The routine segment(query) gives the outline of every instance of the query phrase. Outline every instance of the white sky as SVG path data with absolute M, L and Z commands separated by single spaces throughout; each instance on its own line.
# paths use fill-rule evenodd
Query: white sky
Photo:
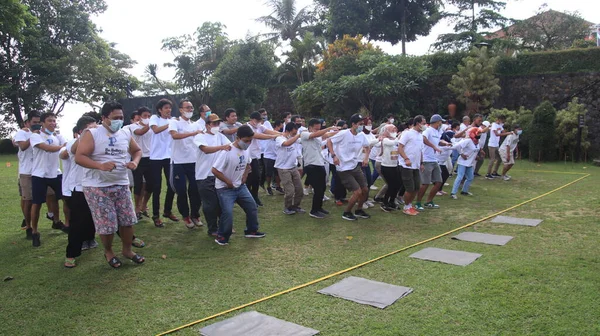
M 172 78 L 172 70 L 162 68 L 162 63 L 171 62 L 173 57 L 170 53 L 161 51 L 161 39 L 191 33 L 205 21 L 221 22 L 227 26 L 227 33 L 231 39 L 242 39 L 249 33 L 253 35 L 262 32 L 268 32 L 267 28 L 254 20 L 258 17 L 270 14 L 270 10 L 265 4 L 266 0 L 229 0 L 207 1 L 173 0 L 168 1 L 154 0 L 106 0 L 108 7 L 107 11 L 93 20 L 102 31 L 101 36 L 111 42 L 117 43 L 117 48 L 131 57 L 139 63 L 129 72 L 141 79 L 145 68 L 150 62 L 160 65 L 159 77 L 166 79 Z M 510 18 L 525 19 L 534 15 L 542 4 L 547 3 L 550 9 L 561 11 L 578 11 L 586 20 L 600 24 L 600 0 L 509 0 L 506 9 L 502 14 Z M 453 27 L 446 22 L 440 22 L 428 36 L 407 44 L 407 52 L 416 56 L 428 53 L 430 45 L 436 40 L 438 35 L 451 31 Z M 70 104 L 65 109 L 58 123 L 66 136 L 81 114 L 91 109 L 87 106 L 80 104 Z M 401 52 L 401 45 L 392 46 L 388 43 L 377 43 L 386 53 L 397 54 Z M 297 0 L 298 9 L 312 4 L 313 0 Z

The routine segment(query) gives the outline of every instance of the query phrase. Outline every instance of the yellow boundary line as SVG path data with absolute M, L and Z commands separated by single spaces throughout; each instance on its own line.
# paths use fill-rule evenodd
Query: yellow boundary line
M 590 176 L 590 173 L 576 180 L 543 194 L 498 212 L 457 228 L 434 237 L 422 241 L 392 252 L 337 272 L 325 276 L 317 279 L 276 293 L 262 298 L 218 313 L 192 322 L 156 335 L 161 336 L 167 335 L 206 321 L 246 308 L 271 299 L 315 284 L 354 270 L 407 250 L 427 243 L 438 239 L 482 222 L 522 206 L 559 191 L 572 185 Z M 539 173 L 544 171 L 535 171 Z

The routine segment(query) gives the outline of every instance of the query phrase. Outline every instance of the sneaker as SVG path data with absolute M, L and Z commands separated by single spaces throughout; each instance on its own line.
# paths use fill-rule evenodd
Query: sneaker
M 143 218 L 142 212 L 137 212 L 136 215 L 138 221 L 141 221 Z
M 444 183 L 444 186 L 450 186 L 450 184 L 448 183 Z
M 439 209 L 440 207 L 440 206 L 432 202 L 427 202 L 429 203 L 425 203 L 425 207 L 429 209 Z
M 37 234 L 32 234 L 32 246 L 35 247 L 39 247 L 41 244 L 40 237 L 40 233 L 35 233 Z
M 99 245 L 95 240 L 92 240 L 88 241 L 88 243 L 89 249 L 93 249 L 98 247 Z
M 303 209 L 299 207 L 295 207 L 293 210 L 297 213 L 300 214 L 302 214 L 306 213 L 306 210 Z
M 163 216 L 165 218 L 167 218 L 171 220 L 171 221 L 178 222 L 180 219 L 177 217 L 172 213 L 166 214 L 168 213 L 164 213 Z
M 497 173 L 492 173 L 491 176 L 496 177 L 503 177 L 499 174 Z
M 451 194 L 451 198 L 455 200 L 459 199 L 458 198 L 456 194 Z
M 474 173 L 474 176 L 479 177 L 480 177 L 482 176 L 478 173 Z
M 394 203 L 387 204 L 387 207 L 391 208 L 392 210 L 396 210 L 398 209 L 398 205 L 394 202 Z
M 203 225 L 203 224 L 200 218 L 191 218 L 192 224 L 193 222 L 196 227 L 202 227 Z
M 32 228 L 28 228 L 27 230 L 26 228 L 26 239 L 28 240 L 32 240 Z
M 257 206 L 259 207 L 263 207 L 264 206 L 262 202 L 261 203 L 260 199 L 256 199 L 255 201 Z
M 473 196 L 474 195 L 470 192 L 461 192 L 461 195 L 469 196 Z
M 371 216 L 367 214 L 364 210 L 358 210 L 354 212 L 355 216 L 360 218 L 367 219 L 371 218 Z
M 396 200 L 399 204 L 404 205 L 405 205 L 405 203 L 403 197 L 397 197 Z
M 188 229 L 192 229 L 195 228 L 195 224 L 191 221 L 190 217 L 185 217 L 183 220 L 184 224 Z
M 326 216 L 322 213 L 318 211 L 314 212 L 311 211 L 309 215 L 314 218 L 320 219 L 324 219 L 325 217 Z
M 377 186 L 373 185 L 370 187 L 370 190 L 378 190 L 379 188 Z
M 321 208 L 321 209 L 317 211 L 325 215 L 329 215 L 330 213 L 330 212 Z
M 267 235 L 265 233 L 259 232 L 258 231 L 252 232 L 245 231 L 245 238 L 263 238 Z
M 337 206 L 343 206 L 343 202 L 340 200 L 336 200 L 335 203 Z
M 295 212 L 294 210 L 285 208 L 283 211 L 284 214 L 287 215 L 292 215 L 296 214 L 296 210 Z
M 489 180 L 493 180 L 495 178 L 494 176 L 490 174 L 486 174 L 485 177 L 485 178 Z
M 153 216 L 152 219 L 155 226 L 155 227 L 159 228 L 163 228 L 165 226 L 163 222 L 162 222 L 158 216 Z
M 223 237 L 218 237 L 217 235 L 217 239 L 216 237 L 215 241 L 218 245 L 223 246 L 228 245 L 228 241 Z
M 82 244 L 81 251 L 89 250 L 89 245 L 88 241 L 84 241 Z
M 390 212 L 394 210 L 387 205 L 383 204 L 380 207 L 381 210 L 387 213 L 389 213 Z
M 444 193 L 440 191 L 439 190 L 436 194 L 436 196 L 444 196 Z
M 273 191 L 271 187 L 267 187 L 266 192 L 267 190 L 267 194 L 270 196 L 273 196 L 274 195 Z
M 426 209 L 420 204 L 422 203 L 417 203 L 414 205 L 414 209 L 417 211 L 423 211 Z
M 47 211 L 46 216 L 46 218 L 49 220 L 54 222 L 54 215 L 50 216 L 50 215 Z
M 76 267 L 76 263 L 75 258 L 66 258 L 64 263 L 64 267 L 68 268 L 72 268 Z
M 384 203 L 384 199 L 382 198 L 374 198 L 374 202 L 377 203 Z
M 369 208 L 371 208 L 375 207 L 375 204 L 373 202 L 369 201 L 365 202 L 365 204 L 367 204 Z
M 328 201 L 331 199 L 325 195 L 324 194 L 323 201 Z
M 343 219 L 350 221 L 356 221 L 357 219 L 357 217 L 353 214 L 350 212 L 344 212 L 342 216 L 342 220 Z
M 405 209 L 404 208 L 403 213 L 410 216 L 417 216 L 419 214 L 415 209 L 411 207 L 411 208 Z
M 26 226 L 26 221 L 27 220 L 23 219 L 21 224 L 21 228 L 24 229 Z
M 286 195 L 285 194 L 284 190 L 280 187 L 277 187 L 274 189 L 282 195 Z
M 511 178 L 511 176 L 506 175 L 502 177 L 504 181 L 509 181 Z
M 310 192 L 310 188 L 303 188 L 303 192 L 304 196 L 308 196 Z
M 362 207 L 363 210 L 365 210 L 369 209 L 369 207 L 367 203 L 364 203 Z
M 68 234 L 70 230 L 70 227 L 68 226 L 64 226 L 63 224 L 63 228 L 62 226 L 61 231 Z
M 61 230 L 63 229 L 64 225 L 65 224 L 61 221 L 57 221 L 59 222 L 53 222 L 52 227 L 52 229 Z

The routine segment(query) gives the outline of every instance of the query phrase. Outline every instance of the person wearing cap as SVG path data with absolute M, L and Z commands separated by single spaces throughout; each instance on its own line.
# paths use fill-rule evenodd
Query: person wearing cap
M 513 125 L 513 132 L 508 135 L 503 142 L 499 150 L 499 154 L 501 159 L 503 163 L 503 168 L 502 177 L 504 181 L 508 181 L 512 178 L 507 174 L 514 165 L 515 163 L 515 150 L 518 154 L 518 144 L 520 136 L 523 131 L 520 125 Z
M 195 136 L 193 141 L 197 151 L 194 156 L 196 160 L 195 169 L 195 177 L 198 190 L 205 219 L 207 223 L 207 234 L 216 238 L 219 225 L 218 221 L 221 215 L 221 209 L 215 187 L 215 177 L 212 172 L 212 168 L 220 152 L 231 150 L 231 143 L 225 134 L 220 133 L 222 120 L 215 114 L 211 114 L 207 119 L 206 130 L 203 134 L 199 134 Z
M 474 175 L 476 176 L 480 176 L 479 171 L 483 165 L 485 158 L 486 154 L 484 150 L 483 150 L 486 146 L 486 142 L 488 138 L 488 134 L 490 130 L 491 125 L 489 121 L 483 121 L 479 127 L 481 137 L 479 142 L 481 151 L 480 152 L 475 169 Z
M 169 183 L 171 187 L 177 194 L 177 208 L 183 219 L 185 226 L 190 229 L 203 225 L 200 219 L 200 210 L 201 202 L 196 183 L 195 170 L 197 151 L 194 142 L 194 137 L 201 133 L 200 125 L 191 121 L 193 114 L 193 106 L 189 100 L 183 100 L 179 102 L 181 116 L 178 120 L 174 119 L 170 121 L 169 132 L 172 138 L 172 150 L 171 154 L 172 168 L 171 174 L 169 178 Z
M 501 137 L 507 136 L 513 132 L 504 132 L 504 122 L 506 121 L 506 117 L 504 115 L 500 115 L 494 123 L 492 123 L 491 128 L 490 137 L 488 145 L 488 149 L 490 160 L 487 172 L 486 179 L 493 179 L 497 177 L 502 177 L 498 173 L 499 166 L 502 161 L 499 154 L 500 141 Z
M 420 176 L 420 172 L 425 170 L 423 162 L 423 154 L 424 138 L 422 134 L 426 126 L 426 120 L 424 116 L 419 115 L 413 118 L 411 129 L 402 133 L 399 144 L 398 151 L 399 155 L 398 160 L 401 167 L 401 176 L 405 190 L 403 199 L 405 203 L 403 213 L 410 216 L 415 216 L 420 213 L 414 208 L 412 203 L 421 187 Z
M 353 193 L 342 216 L 343 219 L 352 221 L 357 220 L 357 217 L 367 219 L 371 217 L 362 208 L 368 194 L 368 187 L 365 175 L 363 174 L 362 167 L 368 165 L 368 155 L 364 155 L 363 162 L 359 162 L 359 157 L 361 152 L 368 153 L 369 143 L 363 133 L 364 123 L 364 117 L 359 114 L 353 114 L 350 119 L 350 128 L 339 133 L 327 140 L 327 146 L 337 170 L 340 180 L 344 187 Z M 356 211 L 351 213 L 355 205 L 357 205 Z
M 479 132 L 479 128 L 470 128 L 467 132 L 467 138 L 462 140 L 457 146 L 457 150 L 460 155 L 457 164 L 458 164 L 457 171 L 457 176 L 455 180 L 451 194 L 451 199 L 458 199 L 457 194 L 459 188 L 462 181 L 466 178 L 462 190 L 461 195 L 473 196 L 473 194 L 469 192 L 470 186 L 474 179 L 474 168 L 476 159 L 480 151 L 479 144 L 480 135 Z
M 447 146 L 451 144 L 441 139 L 442 133 L 441 126 L 445 120 L 438 114 L 434 114 L 430 120 L 430 125 L 423 133 L 423 141 L 424 145 L 422 150 L 423 162 L 423 169 L 420 173 L 421 185 L 417 197 L 417 201 L 414 208 L 418 211 L 422 211 L 426 208 L 433 209 L 438 209 L 439 205 L 435 204 L 433 200 L 441 186 L 443 180 L 440 167 L 435 153 L 441 153 L 442 151 L 438 146 Z M 422 205 L 422 200 L 430 184 L 434 184 L 424 205 Z

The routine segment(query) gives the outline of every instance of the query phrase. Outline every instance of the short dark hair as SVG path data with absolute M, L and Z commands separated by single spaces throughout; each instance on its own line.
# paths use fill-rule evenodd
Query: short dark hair
M 281 114 L 281 118 L 282 120 L 286 119 L 287 116 L 291 115 L 291 112 L 284 112 Z
M 483 115 L 478 113 L 474 115 L 473 119 L 482 118 L 483 118 Z
M 237 113 L 237 111 L 233 108 L 227 108 L 224 113 L 225 118 L 229 118 L 232 113 Z
M 73 126 L 72 133 L 78 133 L 78 129 L 76 125 L 74 128 Z
M 456 121 L 452 121 L 451 128 L 451 129 L 455 129 L 456 127 L 460 127 L 460 122 Z
M 75 129 L 76 128 L 77 129 L 74 133 L 78 133 L 84 130 L 87 126 L 88 125 L 92 123 L 96 123 L 97 122 L 93 117 L 89 116 L 83 116 L 77 121 Z
M 173 105 L 173 103 L 168 99 L 164 98 L 159 100 L 156 106 L 156 111 L 159 112 L 164 106 L 168 105 L 172 107 Z
M 412 125 L 414 126 L 421 123 L 425 120 L 425 117 L 421 115 L 418 115 L 414 117 L 413 123 Z
M 310 119 L 308 123 L 308 126 L 311 127 L 317 124 L 322 124 L 322 121 L 318 119 L 314 118 L 312 119 Z
M 43 124 L 47 118 L 52 117 L 56 118 L 56 115 L 54 113 L 50 112 L 48 112 L 41 114 L 40 119 L 40 120 Z
M 140 116 L 141 118 L 141 113 L 137 112 L 139 111 L 135 111 L 131 113 L 130 120 L 133 120 L 136 116 Z
M 286 124 L 285 128 L 285 132 L 290 132 L 296 129 L 298 129 L 298 127 L 295 123 L 291 122 L 291 123 Z
M 108 102 L 104 104 L 101 110 L 101 114 L 103 117 L 107 117 L 115 110 L 122 110 L 123 108 L 121 104 L 117 102 L 113 101 L 112 102 Z
M 338 127 L 344 127 L 342 126 L 347 125 L 347 122 L 343 120 L 339 120 L 336 125 Z
M 291 122 L 295 122 L 294 123 L 299 119 L 301 119 L 301 116 L 299 115 L 295 115 L 291 117 Z
M 405 124 L 407 128 L 414 125 L 414 118 L 409 118 L 406 123 L 407 124 Z
M 394 118 L 394 115 L 392 114 L 387 114 L 386 119 Z
M 146 112 L 150 112 L 151 114 L 151 110 L 148 107 L 144 106 L 137 108 L 137 114 L 138 112 L 141 117 L 142 113 Z
M 275 128 L 281 126 L 283 123 L 283 121 L 279 120 L 275 121 L 274 120 L 273 127 Z
M 260 113 L 261 112 L 255 111 L 250 114 L 250 119 L 254 120 L 258 120 L 262 121 L 262 117 Z
M 27 115 L 27 121 L 30 121 L 34 118 L 38 117 L 38 118 L 40 117 L 40 113 L 37 111 L 30 111 Z
M 513 130 L 519 129 L 523 129 L 522 128 L 519 124 L 515 124 L 513 127 Z
M 504 115 L 500 115 L 496 118 L 499 120 L 506 120 L 506 116 Z
M 265 108 L 262 108 L 257 111 L 262 114 L 263 112 L 267 112 Z
M 183 108 L 183 104 L 186 102 L 192 103 L 191 102 L 189 99 L 182 99 L 181 101 L 180 99 L 178 106 L 180 107 L 178 108 Z
M 250 137 L 254 136 L 254 133 L 251 127 L 247 125 L 244 125 L 239 127 L 237 133 L 237 137 L 240 138 Z

